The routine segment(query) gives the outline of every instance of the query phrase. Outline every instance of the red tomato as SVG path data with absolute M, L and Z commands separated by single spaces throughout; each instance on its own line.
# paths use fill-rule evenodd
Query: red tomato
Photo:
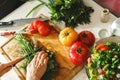
M 100 74 L 105 75 L 106 73 L 105 69 L 104 71 L 103 69 Z
M 83 66 L 86 60 L 88 51 L 89 51 L 89 49 L 84 43 L 80 42 L 76 42 L 71 46 L 69 55 L 70 59 L 70 60 L 74 65 L 79 66 Z
M 34 23 L 30 23 L 28 26 L 28 31 L 29 29 L 31 34 L 32 34 L 37 32 L 36 28 L 35 30 L 33 24 Z
M 109 47 L 102 43 L 96 46 L 96 50 L 101 50 L 102 51 L 109 50 Z
M 96 46 L 96 50 L 100 50 L 101 48 L 105 46 L 102 42 L 101 44 L 100 44 Z
M 39 34 L 43 36 L 45 36 L 49 35 L 51 31 L 48 25 L 44 23 L 45 24 L 41 24 L 41 25 L 38 29 Z
M 33 23 L 34 29 L 38 31 L 38 28 L 42 26 L 41 25 L 45 24 L 45 22 L 38 20 L 34 20 Z
M 39 34 L 43 36 L 47 36 L 50 32 L 50 30 L 49 25 L 42 21 L 38 20 L 35 20 L 29 24 L 28 29 L 29 29 L 31 33 L 39 32 Z
M 93 45 L 95 41 L 95 37 L 93 33 L 87 30 L 82 31 L 80 32 L 78 37 L 78 41 L 80 41 L 87 45 L 89 47 L 93 46 Z

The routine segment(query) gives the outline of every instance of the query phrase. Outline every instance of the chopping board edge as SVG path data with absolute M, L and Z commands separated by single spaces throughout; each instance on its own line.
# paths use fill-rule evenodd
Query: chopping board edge
M 14 39 L 14 36 L 12 36 L 0 47 L 0 51 L 1 51 L 3 56 L 4 56 L 7 61 L 11 61 L 12 60 L 8 55 L 3 48 L 5 45 Z M 17 74 L 20 79 L 22 80 L 26 80 L 25 76 L 24 76 L 18 68 L 19 67 L 14 66 L 16 67 L 13 67 L 13 68 Z

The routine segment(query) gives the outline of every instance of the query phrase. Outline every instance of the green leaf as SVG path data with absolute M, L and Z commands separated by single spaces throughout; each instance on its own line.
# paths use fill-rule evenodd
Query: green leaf
M 33 8 L 33 9 L 28 12 L 30 13 L 27 13 L 26 17 L 27 17 L 35 10 L 42 5 L 44 4 L 39 4 L 37 5 Z
M 49 57 L 47 68 L 47 69 L 46 73 L 44 75 L 41 80 L 52 80 L 52 77 L 56 75 L 57 75 L 58 72 L 57 67 L 58 69 L 58 65 L 55 60 L 54 54 L 55 53 L 49 50 L 45 50 L 46 54 L 47 52 Z M 29 54 L 30 52 L 34 55 L 35 54 L 35 50 L 34 49 L 30 44 L 30 42 L 25 39 L 23 35 L 19 34 L 16 34 L 15 38 L 18 42 L 18 43 L 22 45 L 21 55 L 22 54 L 24 56 Z M 30 56 L 26 58 L 25 63 L 23 66 L 20 67 L 26 70 L 27 64 L 32 60 L 34 56 Z
M 56 21 L 56 22 L 59 21 L 63 21 L 67 24 L 65 25 L 73 28 L 74 28 L 79 24 L 89 24 L 90 22 L 90 13 L 94 12 L 93 8 L 91 7 L 86 6 L 83 1 L 84 0 L 48 0 L 48 4 L 47 2 L 44 2 L 44 0 L 38 0 L 41 4 L 42 5 L 44 5 L 49 8 L 51 12 L 50 11 L 51 16 L 51 20 Z M 31 14 L 34 10 L 40 6 L 40 5 L 38 5 L 34 7 L 27 15 L 27 16 Z

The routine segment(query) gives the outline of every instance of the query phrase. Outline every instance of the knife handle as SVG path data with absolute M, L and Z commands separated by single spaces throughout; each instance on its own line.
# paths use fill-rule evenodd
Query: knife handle
M 15 34 L 16 31 L 4 31 L 6 32 L 2 31 L 4 32 L 0 32 L 0 36 L 6 36 L 10 35 Z
M 9 22 L 0 22 L 0 26 L 9 25 L 11 25 L 15 22 L 11 21 L 7 21 Z

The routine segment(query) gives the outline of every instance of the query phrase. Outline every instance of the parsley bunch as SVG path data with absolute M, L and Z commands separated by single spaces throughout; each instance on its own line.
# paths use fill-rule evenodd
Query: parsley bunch
M 27 16 L 34 10 L 40 6 L 43 5 L 47 6 L 50 10 L 51 12 L 50 11 L 51 15 L 51 19 L 54 21 L 58 21 L 56 22 L 63 21 L 66 23 L 66 26 L 70 26 L 70 27 L 74 28 L 79 24 L 86 24 L 90 23 L 90 13 L 94 12 L 95 11 L 91 8 L 93 7 L 89 7 L 84 4 L 83 0 L 48 0 L 48 3 L 43 1 L 44 0 L 37 0 L 40 1 L 40 4 L 39 4 L 32 9 L 28 14 Z

